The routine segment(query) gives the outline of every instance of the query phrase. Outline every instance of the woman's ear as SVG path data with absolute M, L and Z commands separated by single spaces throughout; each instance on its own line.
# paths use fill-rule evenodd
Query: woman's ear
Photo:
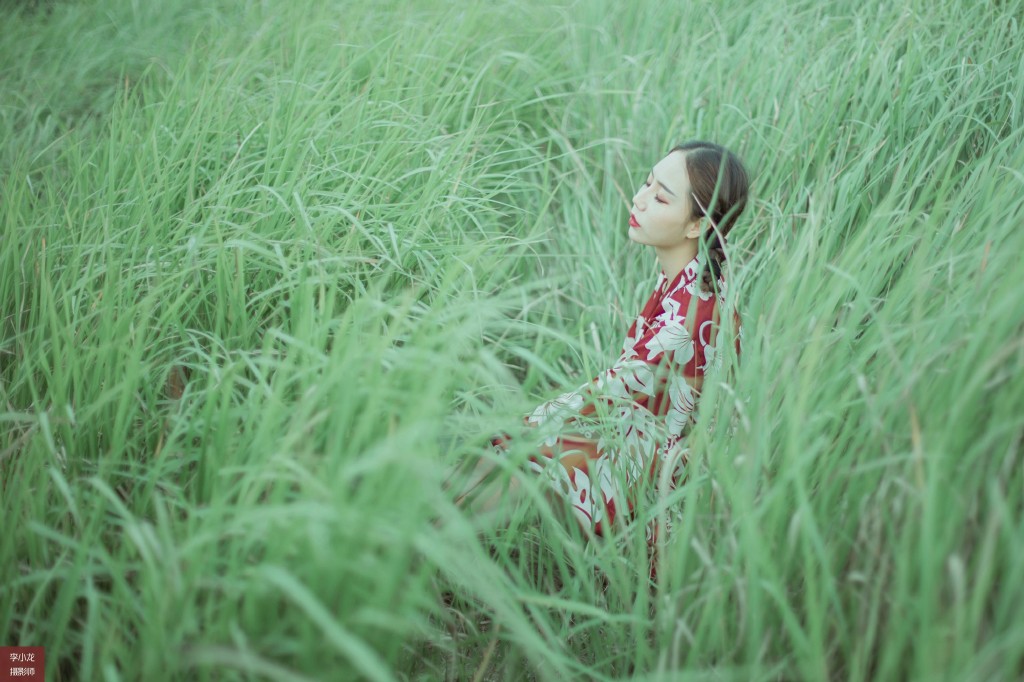
M 698 239 L 702 233 L 703 217 L 696 217 L 688 225 L 685 229 L 685 236 L 690 239 Z

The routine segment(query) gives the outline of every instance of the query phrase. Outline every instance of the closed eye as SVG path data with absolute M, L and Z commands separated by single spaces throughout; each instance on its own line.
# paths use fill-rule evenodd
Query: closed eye
M 649 176 L 644 183 L 646 187 L 650 187 L 653 182 L 653 176 Z M 669 203 L 663 198 L 659 195 L 656 195 L 655 198 L 658 203 L 665 204 Z

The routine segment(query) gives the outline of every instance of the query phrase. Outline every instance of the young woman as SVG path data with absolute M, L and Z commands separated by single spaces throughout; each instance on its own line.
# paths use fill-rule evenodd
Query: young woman
M 660 475 L 675 484 L 683 475 L 685 438 L 706 373 L 721 365 L 719 322 L 727 309 L 724 241 L 747 203 L 748 176 L 740 160 L 725 148 L 708 142 L 688 142 L 673 149 L 654 166 L 633 198 L 629 220 L 629 239 L 654 249 L 661 267 L 655 289 L 628 331 L 618 361 L 593 380 L 542 405 L 525 419 L 538 450 L 529 460 L 529 467 L 551 482 L 554 495 L 565 499 L 584 529 L 597 534 L 630 517 L 638 491 Z M 481 506 L 489 507 L 511 491 L 505 488 Z M 498 448 L 508 447 L 508 436 L 491 441 Z M 734 340 L 739 353 L 739 337 Z

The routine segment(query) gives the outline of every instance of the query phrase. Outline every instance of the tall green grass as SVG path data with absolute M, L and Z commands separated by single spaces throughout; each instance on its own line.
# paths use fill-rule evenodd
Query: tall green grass
M 1015 679 L 1024 674 L 1024 388 L 1024 311 L 1020 275 L 1024 236 L 1024 76 L 1020 2 L 578 2 L 168 3 L 97 0 L 29 4 L 7 13 L 1 34 L 0 175 L 0 643 L 46 646 L 50 679 L 735 679 Z M 488 435 L 513 427 L 534 404 L 606 367 L 655 279 L 655 258 L 626 239 L 627 201 L 644 174 L 674 141 L 709 138 L 739 151 L 753 171 L 753 201 L 731 240 L 731 281 L 743 313 L 743 359 L 705 388 L 686 486 L 639 511 L 647 519 L 676 507 L 682 516 L 661 550 L 657 584 L 650 584 L 642 530 L 588 543 L 548 508 L 536 486 L 505 528 L 455 508 L 441 484 L 451 467 L 484 454 Z

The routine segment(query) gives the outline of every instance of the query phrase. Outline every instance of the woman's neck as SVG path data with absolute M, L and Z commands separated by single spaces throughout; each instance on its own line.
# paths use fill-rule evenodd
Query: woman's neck
M 683 243 L 670 247 L 655 247 L 657 256 L 662 269 L 667 279 L 671 282 L 693 258 L 697 256 L 698 250 L 698 239 L 687 239 Z

